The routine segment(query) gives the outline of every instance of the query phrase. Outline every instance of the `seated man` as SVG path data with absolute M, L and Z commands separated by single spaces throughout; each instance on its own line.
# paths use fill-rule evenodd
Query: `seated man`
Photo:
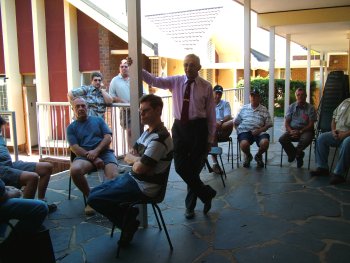
M 286 131 L 279 139 L 279 141 L 288 156 L 288 162 L 293 162 L 295 158 L 297 161 L 297 167 L 300 168 L 303 166 L 303 160 L 304 154 L 303 150 L 309 146 L 312 141 L 314 137 L 314 123 L 317 117 L 314 107 L 310 104 L 306 102 L 306 94 L 305 89 L 299 88 L 295 91 L 296 102 L 290 105 L 287 113 L 285 117 L 285 127 Z M 299 142 L 295 148 L 291 142 Z
M 118 206 L 122 203 L 127 202 L 133 202 L 142 199 L 154 198 L 159 192 L 166 182 L 173 155 L 173 145 L 171 137 L 168 131 L 161 121 L 161 117 L 163 105 L 161 98 L 152 94 L 143 96 L 140 100 L 140 109 L 141 123 L 148 125 L 148 129 L 142 134 L 135 144 L 132 151 L 125 156 L 125 161 L 132 166 L 131 172 L 123 174 L 114 179 L 92 189 L 91 193 L 88 199 L 88 204 L 116 224 L 117 228 L 122 228 L 126 208 Z M 138 208 L 133 208 L 125 226 L 122 239 L 120 241 L 120 245 L 125 245 L 129 244 L 140 223 L 136 218 L 138 213 Z
M 6 230 L 6 224 L 1 224 L 15 218 L 18 221 L 15 226 L 15 230 L 0 244 L 0 262 L 7 262 L 5 258 L 10 258 L 14 259 L 14 253 L 23 253 L 23 249 L 18 242 L 36 233 L 41 227 L 48 213 L 48 208 L 46 203 L 42 201 L 18 198 L 21 196 L 21 191 L 13 187 L 5 186 L 4 182 L 0 179 L 0 237 L 1 235 L 1 229 Z M 26 260 L 28 260 L 28 256 L 26 253 Z M 15 247 L 17 251 L 13 251 Z
M 20 189 L 21 187 L 25 186 L 23 193 L 23 197 L 29 199 L 34 199 L 38 189 L 37 199 L 45 201 L 45 196 L 47 188 L 53 169 L 52 163 L 44 162 L 30 162 L 18 161 L 12 162 L 10 154 L 6 145 L 6 139 L 2 136 L 3 132 L 1 132 L 0 139 L 0 179 L 6 184 L 4 185 L 13 186 Z M 0 123 L 1 131 L 3 131 L 4 127 L 7 122 L 0 115 Z M 49 204 L 48 207 L 50 213 L 56 211 L 57 207 L 55 204 Z
M 232 132 L 233 128 L 233 123 L 231 113 L 231 108 L 229 102 L 221 99 L 222 98 L 223 90 L 222 86 L 217 85 L 213 88 L 214 94 L 214 99 L 216 106 L 215 111 L 216 109 L 216 131 L 213 146 L 218 146 L 218 141 L 227 141 Z M 221 173 L 220 168 L 217 162 L 217 156 L 212 156 L 213 164 L 212 170 L 216 173 Z
M 71 164 L 70 174 L 75 184 L 86 197 L 91 193 L 86 179 L 85 174 L 97 169 L 104 169 L 105 177 L 112 180 L 118 174 L 117 165 L 117 161 L 113 151 L 109 147 L 111 140 L 113 134 L 103 119 L 99 117 L 87 115 L 88 108 L 85 100 L 81 98 L 77 98 L 72 102 L 73 106 L 73 109 L 76 120 L 67 127 L 67 137 L 71 151 L 75 153 L 76 157 Z M 95 212 L 88 206 L 86 206 L 85 211 L 86 215 L 91 215 Z
M 315 153 L 316 157 L 316 163 L 317 169 L 309 172 L 311 176 L 328 176 L 329 174 L 328 158 L 330 147 L 338 147 L 338 160 L 335 168 L 331 174 L 330 184 L 338 184 L 343 183 L 347 180 L 344 177 L 350 166 L 350 117 L 350 98 L 346 98 L 334 111 L 331 126 L 332 131 L 323 133 L 319 135 L 316 141 Z
M 266 131 L 271 127 L 272 127 L 272 123 L 270 115 L 266 107 L 260 104 L 260 94 L 258 90 L 252 90 L 250 94 L 250 104 L 247 104 L 242 107 L 234 121 L 235 126 L 237 131 L 237 138 L 240 144 L 241 149 L 245 155 L 243 166 L 248 168 L 253 158 L 250 152 L 250 146 L 254 141 L 259 148 L 257 153 L 254 158 L 257 163 L 257 167 L 264 167 L 264 163 L 262 159 L 262 154 L 266 152 L 269 146 L 269 135 Z

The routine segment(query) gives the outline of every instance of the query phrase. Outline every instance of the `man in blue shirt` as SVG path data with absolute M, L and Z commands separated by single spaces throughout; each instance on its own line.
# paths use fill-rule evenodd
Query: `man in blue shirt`
M 67 136 L 71 151 L 76 155 L 76 156 L 71 165 L 70 174 L 75 184 L 84 195 L 88 197 L 90 192 L 90 188 L 84 175 L 96 169 L 103 169 L 106 178 L 113 179 L 118 174 L 117 165 L 117 161 L 113 151 L 109 147 L 112 137 L 112 132 L 102 118 L 94 116 L 88 116 L 87 114 L 88 108 L 85 100 L 81 98 L 76 98 L 73 102 L 73 108 L 76 120 L 67 127 Z M 95 212 L 88 206 L 85 209 L 86 215 L 90 215 Z

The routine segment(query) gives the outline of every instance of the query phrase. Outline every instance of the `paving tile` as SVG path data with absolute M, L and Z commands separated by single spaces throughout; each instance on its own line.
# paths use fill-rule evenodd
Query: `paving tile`
M 60 258 L 59 262 L 62 263 L 85 263 L 85 262 L 82 251 L 81 249 L 76 249 L 71 251 L 70 251 L 64 254 L 59 257 Z M 56 259 L 57 261 L 57 256 Z
M 350 205 L 343 205 L 343 215 L 344 219 L 349 220 L 350 220 Z
M 292 245 L 296 247 L 299 247 L 309 251 L 320 252 L 326 245 L 324 242 L 318 239 L 310 234 L 302 232 L 290 232 L 279 238 L 282 242 L 288 244 Z
M 334 198 L 340 202 L 346 203 L 350 203 L 350 191 L 346 189 L 337 188 L 332 186 L 333 187 L 326 187 L 322 189 L 325 192 L 329 194 L 334 197 Z
M 234 190 L 230 195 L 225 197 L 225 199 L 229 204 L 232 208 L 236 209 L 249 211 L 254 212 L 261 212 L 261 209 L 259 204 L 255 193 L 256 189 L 257 188 L 253 185 L 248 184 L 250 185 L 241 185 Z
M 348 263 L 350 259 L 350 245 L 340 244 L 334 243 L 336 244 L 332 244 L 329 250 L 329 251 L 326 252 L 326 257 L 325 255 L 326 262 L 346 263 Z
M 66 250 L 69 248 L 71 239 L 73 233 L 73 229 L 70 227 L 57 227 L 59 228 L 50 229 L 50 234 L 53 246 L 55 253 L 58 252 L 65 250 Z
M 247 262 L 252 263 L 295 263 L 295 262 L 302 263 L 319 263 L 321 262 L 317 256 L 312 253 L 290 245 L 277 243 L 275 244 L 239 250 L 237 253 L 233 253 L 238 263 L 243 263 Z
M 208 263 L 212 262 L 219 263 L 227 263 L 231 262 L 231 259 L 229 257 L 222 255 L 218 253 L 212 253 L 203 257 L 201 257 L 197 260 L 193 262 L 204 263 Z
M 111 230 L 94 224 L 82 222 L 82 223 L 76 226 L 76 237 L 75 242 L 77 243 L 81 243 L 86 242 L 86 241 L 97 237 L 105 234 L 109 234 Z
M 275 194 L 286 193 L 295 191 L 304 190 L 304 185 L 300 184 L 284 183 L 263 183 L 258 186 L 258 194 L 261 195 L 268 195 Z
M 224 210 L 220 215 L 216 226 L 214 246 L 215 249 L 235 249 L 243 247 L 256 245 L 268 241 L 274 240 L 289 231 L 293 229 L 295 225 L 286 221 L 275 218 L 266 217 L 258 214 L 248 213 L 237 211 Z
M 311 189 L 306 189 L 305 191 L 301 191 L 295 192 L 278 194 L 265 197 L 264 201 L 265 211 L 270 214 L 283 218 L 287 220 L 304 220 L 311 216 L 319 215 L 322 216 L 331 216 L 333 217 L 340 216 L 341 211 L 338 203 L 331 198 L 314 191 Z

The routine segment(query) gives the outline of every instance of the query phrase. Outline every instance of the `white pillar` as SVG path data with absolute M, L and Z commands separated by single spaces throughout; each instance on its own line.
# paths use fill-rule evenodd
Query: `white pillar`
M 291 38 L 290 34 L 287 34 L 286 37 L 286 56 L 285 75 L 285 99 L 284 110 L 284 114 L 285 116 L 287 112 L 290 104 L 290 78 L 291 74 L 290 61 L 290 50 Z
M 324 52 L 321 52 L 320 55 L 320 81 L 319 86 L 320 84 L 319 89 L 319 99 L 321 99 L 324 85 Z
M 35 64 L 36 84 L 37 101 L 42 102 L 46 102 L 50 101 L 49 79 L 48 74 L 47 46 L 46 37 L 46 30 L 45 9 L 45 5 L 44 0 L 32 0 L 32 11 L 33 33 L 34 57 Z
M 80 77 L 79 64 L 78 41 L 77 18 L 76 8 L 65 0 L 64 3 L 64 15 L 65 37 L 66 52 L 67 74 L 67 83 L 68 91 L 76 87 L 80 86 Z
M 142 62 L 141 39 L 141 19 L 140 0 L 127 0 L 128 20 L 128 42 L 129 56 L 133 59 L 133 64 L 130 68 L 130 74 L 133 78 L 130 78 L 130 97 L 131 119 L 131 126 L 132 144 L 139 138 L 140 134 L 140 122 L 138 110 L 139 107 L 138 102 L 143 92 L 142 89 L 142 77 L 141 73 L 142 69 Z M 148 224 L 147 213 L 147 206 L 143 205 L 140 211 L 141 224 L 146 228 Z
M 269 58 L 270 56 L 269 63 L 269 88 L 268 109 L 271 116 L 272 122 L 274 122 L 274 91 L 275 73 L 274 75 L 275 67 L 275 28 L 273 25 L 270 29 L 270 47 Z M 274 130 L 273 128 L 269 130 L 269 132 L 271 136 L 271 142 L 275 141 L 274 140 Z
M 4 59 L 5 65 L 5 71 L 7 79 L 6 82 L 7 90 L 8 110 L 15 111 L 16 116 L 17 138 L 18 145 L 25 144 L 25 129 L 23 105 L 22 88 L 22 82 L 21 75 L 19 69 L 19 57 L 18 50 L 17 29 L 16 18 L 15 1 L 1 0 L 1 17 L 3 36 Z M 15 134 L 12 134 L 13 131 L 11 129 L 11 138 L 14 138 Z
M 250 57 L 251 59 L 251 5 L 251 1 L 249 0 L 245 0 L 244 3 L 244 104 L 245 104 L 249 103 L 250 85 L 250 80 L 251 62 Z
M 311 95 L 310 91 L 311 75 L 310 77 L 311 71 L 311 47 L 312 46 L 308 45 L 307 50 L 307 64 L 306 85 L 307 98 L 307 102 L 310 103 L 310 99 Z

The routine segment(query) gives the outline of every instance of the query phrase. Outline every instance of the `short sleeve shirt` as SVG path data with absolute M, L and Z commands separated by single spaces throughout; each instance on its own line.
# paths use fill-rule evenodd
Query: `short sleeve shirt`
M 237 134 L 239 134 L 243 132 L 248 132 L 253 130 L 258 129 L 266 125 L 272 125 L 272 121 L 269 113 L 266 107 L 260 104 L 259 105 L 259 106 L 254 109 L 252 108 L 251 104 L 247 104 L 242 107 L 234 121 L 235 124 L 238 125 L 237 129 Z M 266 132 L 262 132 L 261 134 L 268 133 Z
M 335 120 L 336 124 L 336 129 L 342 131 L 349 131 L 350 129 L 350 98 L 346 99 L 334 110 L 333 115 L 333 119 Z
M 310 121 L 315 121 L 317 120 L 317 116 L 314 108 L 311 104 L 307 103 L 306 103 L 302 106 L 298 105 L 297 101 L 296 103 L 291 104 L 286 115 L 286 119 L 290 119 L 291 120 L 290 125 L 293 129 L 301 129 L 308 125 Z
M 67 138 L 70 146 L 77 144 L 78 145 L 87 151 L 95 149 L 103 139 L 105 134 L 113 134 L 103 119 L 99 117 L 93 116 L 89 116 L 86 121 L 78 121 L 76 120 L 70 124 L 67 128 Z
M 120 75 L 122 74 L 119 74 L 113 78 L 110 84 L 109 90 L 109 94 L 113 97 L 118 97 L 129 102 L 130 102 L 130 79 L 125 79 Z
M 91 86 L 82 86 L 78 88 L 73 89 L 72 91 L 73 97 L 80 97 L 84 98 L 88 105 L 88 115 L 91 116 L 98 116 L 104 118 L 104 115 L 106 111 L 106 104 L 103 97 L 102 93 L 100 89 L 96 89 L 94 86 L 90 85 Z
M 215 109 L 216 113 L 216 119 L 217 121 L 221 120 L 225 117 L 227 116 L 231 116 L 231 108 L 229 102 L 228 102 L 224 100 L 219 100 L 221 101 L 217 104 Z

